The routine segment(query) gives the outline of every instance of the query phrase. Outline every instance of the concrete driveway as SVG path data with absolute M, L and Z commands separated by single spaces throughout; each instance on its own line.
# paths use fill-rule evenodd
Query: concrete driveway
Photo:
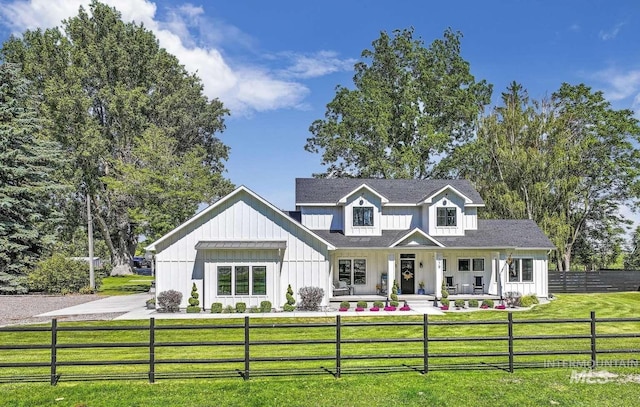
M 127 313 L 139 309 L 146 309 L 146 299 L 153 298 L 153 294 L 147 293 L 136 294 L 117 296 L 113 296 L 57 310 L 48 312 L 38 315 L 38 317 L 50 317 L 70 315 L 113 313 Z

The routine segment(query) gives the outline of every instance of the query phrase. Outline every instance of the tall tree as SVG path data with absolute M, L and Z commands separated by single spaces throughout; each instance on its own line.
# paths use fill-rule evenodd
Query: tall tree
M 31 269 L 45 249 L 54 240 L 55 224 L 60 217 L 51 198 L 61 190 L 52 175 L 61 159 L 61 151 L 56 143 L 45 141 L 40 138 L 41 121 L 38 117 L 36 100 L 29 92 L 28 82 L 20 73 L 19 67 L 14 64 L 5 63 L 0 66 L 0 294 L 24 293 L 28 291 L 26 277 L 27 271 Z
M 600 253 L 622 233 L 625 221 L 620 214 L 620 207 L 625 204 L 636 205 L 638 201 L 638 170 L 640 166 L 640 154 L 634 144 L 640 134 L 638 123 L 630 110 L 613 110 L 601 92 L 593 92 L 585 85 L 572 86 L 565 84 L 546 101 L 530 101 L 522 86 L 513 82 L 502 96 L 503 106 L 498 107 L 481 122 L 476 139 L 443 161 L 441 168 L 449 170 L 447 175 L 465 177 L 475 182 L 486 203 L 489 217 L 526 218 L 536 220 L 557 247 L 555 256 L 559 270 L 569 270 L 576 243 L 582 241 L 581 253 L 585 253 L 584 244 L 591 241 L 591 258 L 596 250 Z
M 634 230 L 633 235 L 631 241 L 631 246 L 629 252 L 625 254 L 624 265 L 625 269 L 630 270 L 640 270 L 640 226 Z
M 484 81 L 476 82 L 466 61 L 460 56 L 460 33 L 446 30 L 442 39 L 437 39 L 427 49 L 421 39 L 414 39 L 414 29 L 395 30 L 392 37 L 384 31 L 372 44 L 373 48 L 362 51 L 363 62 L 355 64 L 354 89 L 338 86 L 335 98 L 328 104 L 324 119 L 315 121 L 309 128 L 313 136 L 307 139 L 305 150 L 314 153 L 322 153 L 322 164 L 328 166 L 327 171 L 319 176 L 340 177 L 345 176 L 387 178 L 428 178 L 437 159 L 471 137 L 479 114 L 490 101 L 491 87 Z
M 221 176 L 229 150 L 214 134 L 224 129 L 223 117 L 229 113 L 218 99 L 210 101 L 203 95 L 201 82 L 195 75 L 189 74 L 176 58 L 160 48 L 153 33 L 134 23 L 123 23 L 119 11 L 93 0 L 88 14 L 81 6 L 78 15 L 64 22 L 62 28 L 24 32 L 22 39 L 12 38 L 3 45 L 2 54 L 6 61 L 22 62 L 24 74 L 32 80 L 44 103 L 43 113 L 48 120 L 45 130 L 50 137 L 61 142 L 73 161 L 71 180 L 75 186 L 77 202 L 81 202 L 86 193 L 90 194 L 93 213 L 98 229 L 110 251 L 114 274 L 131 273 L 130 261 L 141 233 L 154 238 L 185 220 L 195 212 L 199 203 L 212 201 L 229 191 L 231 184 Z M 160 144 L 167 159 L 159 163 L 152 162 L 140 151 L 155 140 L 165 140 Z M 170 210 L 165 221 L 157 222 L 157 215 Z M 174 172 L 174 165 L 183 166 Z

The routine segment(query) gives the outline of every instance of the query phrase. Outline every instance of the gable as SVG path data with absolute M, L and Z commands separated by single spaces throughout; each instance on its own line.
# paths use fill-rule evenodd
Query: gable
M 411 231 L 403 236 L 398 240 L 389 247 L 415 246 L 428 247 L 443 247 L 443 245 L 433 238 L 425 233 L 421 230 L 416 228 Z

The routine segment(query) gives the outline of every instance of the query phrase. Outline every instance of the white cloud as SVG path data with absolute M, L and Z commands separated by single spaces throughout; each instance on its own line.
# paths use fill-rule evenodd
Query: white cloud
M 625 23 L 623 22 L 616 24 L 615 26 L 608 30 L 601 30 L 599 34 L 600 39 L 604 41 L 610 40 L 616 38 L 616 37 Z
M 596 74 L 591 75 L 594 79 L 606 85 L 604 92 L 610 101 L 616 101 L 623 100 L 635 95 L 637 97 L 638 92 L 640 92 L 640 70 L 621 71 L 613 68 L 609 68 L 595 73 Z
M 309 91 L 305 85 L 295 80 L 314 77 L 352 68 L 352 60 L 342 61 L 331 51 L 322 51 L 314 55 L 294 57 L 292 68 L 285 69 L 289 74 L 282 77 L 282 70 L 275 71 L 263 66 L 253 66 L 243 62 L 235 62 L 226 57 L 222 47 L 226 44 L 242 48 L 249 47 L 253 40 L 236 27 L 220 21 L 213 22 L 206 16 L 203 8 L 187 3 L 167 9 L 165 21 L 161 21 L 156 15 L 157 8 L 155 3 L 149 0 L 101 0 L 121 12 L 123 20 L 141 23 L 154 32 L 161 46 L 178 58 L 188 71 L 196 73 L 202 80 L 207 97 L 221 99 L 234 116 L 249 114 L 253 112 L 287 108 L 300 108 Z M 0 2 L 0 21 L 16 33 L 20 33 L 27 29 L 59 27 L 62 20 L 76 15 L 80 6 L 89 9 L 90 0 L 14 0 Z

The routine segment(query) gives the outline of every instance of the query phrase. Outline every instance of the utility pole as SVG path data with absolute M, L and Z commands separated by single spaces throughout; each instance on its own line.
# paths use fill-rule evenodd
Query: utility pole
M 89 257 L 89 267 L 90 275 L 89 273 L 90 283 L 90 288 L 95 291 L 95 283 L 94 260 L 93 230 L 92 219 L 91 211 L 90 198 L 88 191 L 86 197 L 87 208 L 88 230 L 88 235 Z

